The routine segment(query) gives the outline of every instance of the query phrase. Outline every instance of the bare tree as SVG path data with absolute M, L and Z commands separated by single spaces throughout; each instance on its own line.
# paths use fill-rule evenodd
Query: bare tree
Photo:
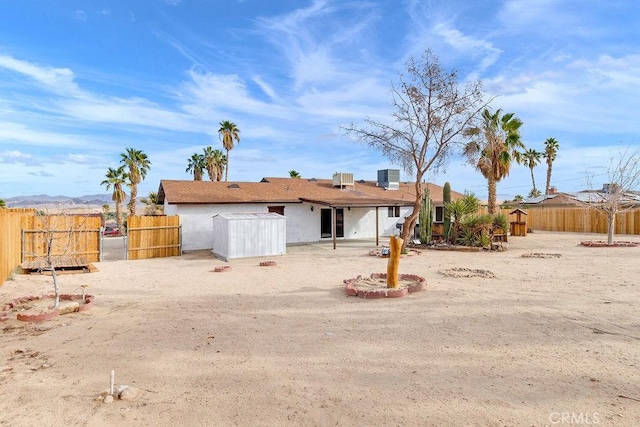
M 471 81 L 461 88 L 456 71 L 447 71 L 442 68 L 438 59 L 430 50 L 426 50 L 420 59 L 410 58 L 406 65 L 407 75 L 400 75 L 399 84 L 392 86 L 392 119 L 387 122 L 369 118 L 365 119 L 366 127 L 362 128 L 352 125 L 342 128 L 349 134 L 353 135 L 361 142 L 381 152 L 393 163 L 402 166 L 405 171 L 415 176 L 415 201 L 412 213 L 406 218 L 402 232 L 405 247 L 417 221 L 422 203 L 423 187 L 423 178 L 428 171 L 436 172 L 445 168 L 452 151 L 462 144 L 466 130 L 472 127 L 477 116 L 487 105 L 480 81 Z
M 601 190 L 590 190 L 581 193 L 587 196 L 578 198 L 577 203 L 602 212 L 607 216 L 607 244 L 613 244 L 616 214 L 640 210 L 640 194 L 637 190 L 640 186 L 640 147 L 632 149 L 628 147 L 619 151 L 617 156 L 611 156 L 607 171 L 608 182 L 604 184 Z M 593 188 L 593 180 L 589 177 L 588 182 L 589 187 Z
M 60 288 L 56 269 L 61 259 L 80 255 L 83 241 L 82 235 L 88 231 L 86 217 L 73 216 L 63 213 L 53 215 L 46 212 L 36 213 L 35 230 L 29 230 L 31 236 L 28 240 L 27 249 L 25 256 L 33 260 L 39 260 L 41 264 L 40 270 L 51 272 L 54 289 L 54 310 L 59 309 L 60 293 Z

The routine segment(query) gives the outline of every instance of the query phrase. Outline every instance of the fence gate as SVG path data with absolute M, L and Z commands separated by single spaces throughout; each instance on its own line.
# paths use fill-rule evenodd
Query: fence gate
M 27 262 L 35 268 L 40 268 L 44 265 L 48 252 L 57 267 L 75 267 L 79 263 L 84 264 L 100 261 L 100 217 L 87 215 L 35 215 L 22 218 L 21 243 L 21 260 L 23 264 Z
M 129 216 L 127 222 L 127 259 L 133 260 L 138 259 L 179 256 L 182 252 L 181 239 L 181 230 L 179 216 Z

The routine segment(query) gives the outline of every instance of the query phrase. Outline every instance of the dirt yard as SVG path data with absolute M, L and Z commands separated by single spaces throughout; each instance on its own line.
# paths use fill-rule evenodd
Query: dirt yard
M 59 276 L 63 293 L 74 293 L 81 284 L 95 297 L 95 306 L 89 311 L 64 315 L 44 323 L 0 322 L 0 425 L 15 426 L 179 426 L 517 426 L 572 425 L 640 426 L 640 248 L 591 248 L 578 245 L 580 241 L 602 239 L 606 236 L 543 232 L 510 238 L 505 252 L 468 252 L 428 251 L 402 259 L 399 272 L 422 275 L 427 281 L 427 290 L 401 298 L 369 300 L 345 295 L 343 279 L 386 271 L 386 259 L 370 256 L 371 243 L 339 241 L 337 250 L 326 244 L 288 247 L 286 256 L 272 258 L 278 265 L 261 268 L 260 259 L 232 260 L 228 271 L 214 272 L 215 267 L 225 264 L 202 251 L 177 258 L 95 263 L 99 272 Z M 0 306 L 16 297 L 52 291 L 51 277 L 20 275 L 0 286 Z M 129 385 L 136 395 L 109 403 L 102 402 L 114 369 L 116 386 Z M 640 240 L 639 236 L 616 236 L 624 240 Z

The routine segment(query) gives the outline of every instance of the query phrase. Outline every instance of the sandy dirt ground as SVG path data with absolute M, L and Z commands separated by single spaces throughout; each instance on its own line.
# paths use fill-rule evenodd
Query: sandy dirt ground
M 327 244 L 288 247 L 286 256 L 272 258 L 277 266 L 259 267 L 260 258 L 231 260 L 231 271 L 216 273 L 213 267 L 225 264 L 202 251 L 176 258 L 95 263 L 99 272 L 60 276 L 62 291 L 71 293 L 84 283 L 95 297 L 95 307 L 85 313 L 71 313 L 37 325 L 10 320 L 0 324 L 0 426 L 179 426 L 514 426 L 573 425 L 640 426 L 640 248 L 586 248 L 578 245 L 581 240 L 604 239 L 601 235 L 540 232 L 510 239 L 505 252 L 426 251 L 401 260 L 400 272 L 425 276 L 428 290 L 402 298 L 369 300 L 345 296 L 343 279 L 386 271 L 386 259 L 369 256 L 372 242 L 339 242 L 337 251 Z M 52 290 L 51 277 L 18 275 L 0 287 L 0 301 Z M 138 390 L 135 399 L 104 403 L 96 397 L 109 388 L 111 370 L 115 370 L 115 385 L 128 385 Z M 490 270 L 496 277 L 455 277 L 441 272 L 460 268 Z M 639 236 L 615 236 L 621 240 L 640 240 Z

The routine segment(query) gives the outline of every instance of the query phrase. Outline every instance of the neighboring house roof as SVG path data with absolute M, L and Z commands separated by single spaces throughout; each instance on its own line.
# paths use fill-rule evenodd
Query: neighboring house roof
M 526 199 L 521 202 L 522 205 L 556 206 L 576 206 L 575 197 L 568 193 L 557 193 L 553 194 L 543 195 L 540 196 Z
M 587 190 L 578 192 L 550 194 L 524 200 L 521 204 L 526 205 L 533 205 L 555 207 L 563 206 L 566 207 L 578 206 L 580 204 L 601 202 L 607 195 L 600 190 Z M 640 194 L 637 192 L 627 192 L 622 195 L 621 202 L 633 205 L 640 204 Z
M 356 181 L 353 186 L 334 187 L 331 179 L 281 178 L 264 178 L 259 182 L 230 182 L 161 180 L 158 192 L 158 201 L 162 205 L 165 201 L 169 204 L 226 204 L 249 203 L 300 203 L 304 202 L 336 207 L 413 206 L 415 199 L 415 187 L 413 183 L 400 183 L 398 190 L 388 190 L 378 186 L 376 181 Z M 442 203 L 442 187 L 428 182 L 431 199 L 436 203 Z M 452 191 L 452 199 L 455 200 L 465 195 Z

